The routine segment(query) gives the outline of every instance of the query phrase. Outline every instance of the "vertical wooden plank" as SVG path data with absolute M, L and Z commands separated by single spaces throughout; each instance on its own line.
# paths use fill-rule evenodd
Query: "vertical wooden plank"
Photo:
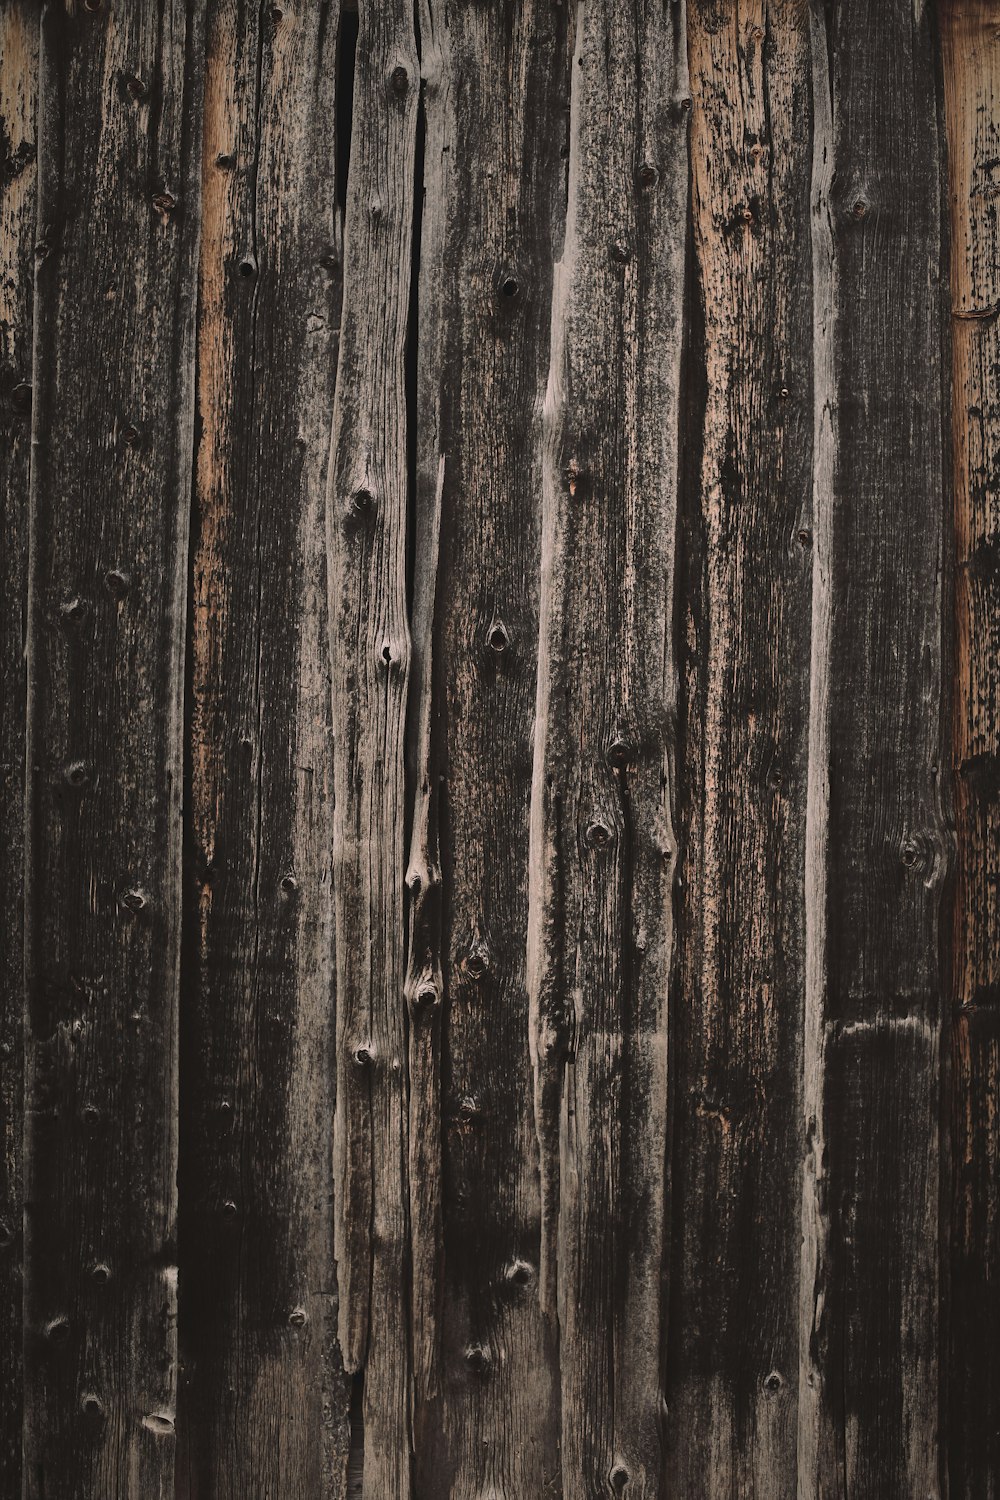
M 810 875 L 812 937 L 805 1058 L 807 1128 L 813 1145 L 806 1168 L 808 1285 L 803 1288 L 801 1496 L 939 1496 L 939 1310 L 940 1030 L 942 1021 L 941 906 L 948 865 L 943 676 L 946 588 L 944 427 L 946 313 L 942 289 L 941 152 L 935 37 L 931 8 L 900 0 L 873 8 L 859 0 L 842 0 L 829 9 L 825 48 L 816 56 L 817 132 L 824 129 L 816 231 L 830 246 L 830 268 L 823 297 L 832 314 L 830 382 L 817 384 L 818 475 L 817 567 L 824 573 L 823 656 L 816 663 L 814 742 L 826 759 L 811 769 L 810 862 L 823 862 L 823 879 Z
M 582 0 L 577 10 L 572 82 L 567 228 L 554 290 L 551 363 L 545 410 L 541 637 L 531 829 L 529 983 L 543 1195 L 542 1305 L 558 1307 L 562 1384 L 562 1468 L 566 1500 L 602 1493 L 655 1496 L 662 1476 L 662 1334 L 667 1106 L 667 1009 L 672 940 L 676 688 L 672 615 L 676 514 L 678 398 L 687 211 L 687 91 L 683 5 Z
M 37 190 L 36 169 L 36 127 L 38 72 L 38 8 L 28 0 L 9 0 L 0 7 L 0 508 L 4 543 L 0 553 L 0 596 L 4 601 L 0 640 L 0 956 L 0 1345 L 5 1351 L 0 1367 L 0 1489 L 20 1495 L 23 1398 L 22 1331 L 23 1267 L 23 1197 L 22 1164 L 24 1035 L 23 962 L 23 876 L 25 753 L 25 694 L 24 643 L 30 456 L 33 260 Z
M 413 1222 L 417 1345 L 426 1367 L 419 1371 L 417 1489 L 422 1496 L 547 1495 L 558 1478 L 558 1406 L 554 1330 L 541 1314 L 537 1290 L 540 1220 L 526 988 L 527 866 L 537 642 L 541 479 L 536 427 L 547 380 L 552 271 L 565 205 L 568 52 L 564 11 L 547 3 L 505 4 L 488 8 L 423 6 L 421 33 L 427 123 L 420 267 L 420 313 L 416 651 L 426 682 L 422 719 L 429 726 L 418 773 L 418 840 L 411 869 L 415 922 L 410 962 Z M 437 933 L 424 930 L 426 871 L 439 869 Z M 446 1182 L 441 1230 L 419 1211 L 429 1191 L 440 1192 Z M 445 1073 L 439 1068 L 442 1023 Z
M 29 1030 L 26 1045 L 26 1496 L 169 1496 L 174 1488 L 177 1010 L 181 896 L 181 817 L 184 617 L 193 416 L 195 273 L 199 216 L 201 14 L 197 3 L 90 0 L 70 6 L 53 1 L 42 7 L 36 315 L 28 657 L 30 782 L 25 905 Z
M 405 789 L 403 751 L 410 663 L 407 585 L 408 438 L 406 377 L 419 77 L 413 10 L 408 0 L 362 0 L 359 12 L 352 145 L 345 224 L 344 297 L 327 509 L 334 756 L 334 866 L 337 996 L 337 1089 L 335 1138 L 335 1244 L 340 1298 L 338 1329 L 346 1369 L 364 1372 L 364 1497 L 410 1496 L 410 1432 L 409 1321 L 405 1282 L 408 1265 L 406 1045 L 404 982 Z
M 668 1369 L 671 1492 L 680 1495 L 786 1497 L 796 1489 L 802 994 L 805 954 L 803 873 L 806 797 L 811 589 L 812 307 L 810 229 L 810 46 L 808 12 L 795 0 L 692 0 L 688 21 L 692 99 L 691 175 L 698 307 L 692 310 L 689 387 L 704 391 L 688 403 L 684 434 L 692 450 L 684 503 L 681 570 L 684 637 L 682 848 L 672 1184 L 674 1236 Z
M 331 744 L 325 544 L 325 494 L 340 315 L 340 252 L 334 134 L 338 9 L 331 3 L 246 7 L 235 0 L 209 0 L 207 30 L 191 639 L 190 852 L 186 890 L 189 947 L 182 1011 L 180 1304 L 182 1484 L 190 1496 L 341 1496 L 346 1483 L 347 1393 L 336 1347 L 336 1301 L 332 1233 L 332 1161 L 334 1001 Z
M 949 1463 L 952 1500 L 993 1500 L 1000 1492 L 1000 1147 L 995 1122 L 1000 1070 L 1000 670 L 998 659 L 1000 507 L 996 480 L 1000 449 L 1000 406 L 996 378 L 1000 352 L 1000 220 L 996 209 L 1000 160 L 1000 37 L 996 8 L 982 0 L 946 0 L 941 13 L 950 184 L 951 240 L 953 473 L 955 490 L 957 695 L 952 754 L 956 779 L 957 875 L 954 966 L 951 994 L 952 1163 L 949 1390 Z

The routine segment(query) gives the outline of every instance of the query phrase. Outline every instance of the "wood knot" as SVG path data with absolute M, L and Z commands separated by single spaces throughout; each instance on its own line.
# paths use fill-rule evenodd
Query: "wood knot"
M 604 822 L 594 819 L 587 827 L 585 833 L 585 840 L 587 847 L 597 851 L 602 851 L 608 849 L 612 843 L 614 836 L 612 830 Z
M 81 1397 L 80 1408 L 85 1417 L 92 1421 L 99 1420 L 104 1416 L 104 1404 L 97 1395 L 91 1392 L 87 1392 Z
M 854 219 L 859 221 L 865 218 L 869 210 L 869 205 L 864 198 L 859 197 L 854 203 L 851 209 L 851 214 Z
M 634 756 L 633 748 L 623 735 L 616 735 L 608 745 L 607 756 L 609 763 L 617 770 L 624 770 L 632 763 Z
M 111 1278 L 111 1271 L 109 1266 L 103 1262 L 97 1262 L 91 1269 L 90 1276 L 92 1281 L 99 1286 L 104 1286 L 108 1284 Z
M 376 1050 L 373 1043 L 365 1042 L 355 1048 L 352 1055 L 355 1066 L 361 1069 L 368 1069 L 374 1064 Z
M 490 967 L 490 956 L 488 950 L 480 943 L 469 951 L 465 959 L 463 965 L 466 975 L 473 980 L 479 980 L 487 973 Z
M 85 788 L 90 783 L 90 772 L 88 766 L 82 761 L 77 761 L 68 765 L 64 771 L 64 779 L 68 785 L 77 790 Z
M 490 628 L 487 639 L 491 651 L 498 656 L 505 652 L 509 644 L 509 635 L 503 622 L 498 620 Z
M 486 1374 L 492 1362 L 489 1350 L 481 1344 L 472 1344 L 467 1347 L 464 1354 L 466 1366 L 473 1374 L 480 1375 Z
M 769 1394 L 773 1395 L 778 1393 L 782 1388 L 784 1383 L 782 1377 L 778 1371 L 774 1370 L 767 1375 L 763 1383 L 765 1391 Z
M 405 99 L 409 89 L 409 75 L 405 66 L 397 65 L 392 71 L 390 78 L 390 87 L 393 94 L 400 99 Z
M 133 914 L 137 914 L 143 911 L 147 904 L 147 899 L 142 889 L 131 889 L 122 894 L 121 903 L 126 910 Z
M 224 1217 L 231 1220 L 236 1217 L 238 1210 L 236 1202 L 232 1199 L 225 1199 L 222 1205 L 222 1213 Z
M 625 1464 L 619 1461 L 615 1463 L 610 1472 L 608 1478 L 611 1493 L 615 1496 L 620 1496 L 624 1495 L 631 1476 Z
M 44 1336 L 49 1343 L 57 1347 L 63 1347 L 68 1343 L 70 1335 L 70 1326 L 69 1319 L 63 1315 L 49 1320 L 44 1329 Z
M 515 1258 L 507 1266 L 504 1273 L 505 1280 L 509 1285 L 522 1290 L 531 1283 L 533 1274 L 531 1265 L 523 1259 Z
M 62 619 L 66 624 L 74 627 L 82 624 L 89 615 L 90 609 L 88 601 L 78 596 L 74 596 L 60 604 L 60 614 Z
M 410 1004 L 411 1013 L 414 1017 L 429 1014 L 439 1003 L 439 992 L 435 985 L 428 981 L 424 981 L 411 993 Z
M 644 163 L 640 168 L 638 174 L 638 179 L 640 187 L 647 190 L 655 186 L 658 180 L 658 174 L 655 166 L 650 163 Z
M 173 194 L 168 190 L 162 190 L 153 195 L 152 201 L 155 208 L 164 214 L 169 214 L 174 210 L 177 205 L 177 200 Z
M 288 1322 L 290 1326 L 299 1328 L 305 1326 L 308 1320 L 306 1311 L 301 1307 L 296 1307 L 288 1314 Z

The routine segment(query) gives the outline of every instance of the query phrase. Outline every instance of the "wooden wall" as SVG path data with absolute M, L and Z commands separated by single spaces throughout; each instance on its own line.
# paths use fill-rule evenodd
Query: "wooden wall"
M 0 1495 L 28 1500 L 966 1500 L 1000 1498 L 1000 12 L 985 0 L 359 0 L 0 0 L 0 1419 Z

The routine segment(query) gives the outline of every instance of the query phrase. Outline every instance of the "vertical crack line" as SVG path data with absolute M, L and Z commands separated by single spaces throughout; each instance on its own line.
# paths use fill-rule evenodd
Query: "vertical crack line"
M 835 256 L 830 204 L 833 175 L 833 128 L 828 16 L 814 13 L 811 22 L 812 42 L 813 164 L 811 198 L 813 300 L 813 560 L 805 851 L 805 940 L 806 962 L 803 1028 L 802 1098 L 805 1148 L 802 1174 L 798 1432 L 798 1467 L 804 1500 L 818 1492 L 823 1459 L 822 1423 L 823 1401 L 817 1355 L 822 1286 L 827 1270 L 824 1176 L 824 1016 L 826 1000 L 826 918 L 829 823 L 829 675 L 831 640 L 830 566 L 832 539 L 832 498 L 837 435 L 833 336 L 836 303 Z

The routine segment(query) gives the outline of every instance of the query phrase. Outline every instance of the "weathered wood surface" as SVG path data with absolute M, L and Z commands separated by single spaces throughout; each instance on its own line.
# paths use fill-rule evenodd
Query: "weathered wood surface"
M 997 210 L 1000 157 L 1000 31 L 995 7 L 980 0 L 950 0 L 941 9 L 950 188 L 953 380 L 952 429 L 956 563 L 956 693 L 953 756 L 958 847 L 950 1028 L 952 1087 L 953 1178 L 950 1187 L 950 1327 L 947 1376 L 950 1396 L 949 1476 L 952 1496 L 991 1500 L 1000 1493 L 1000 1148 L 996 1117 L 1000 1074 L 1000 743 L 1000 583 L 998 579 L 1000 424 L 997 371 L 1000 366 L 1000 223 Z
M 528 971 L 542 1193 L 540 1294 L 543 1313 L 559 1317 L 562 1487 L 568 1498 L 604 1493 L 654 1496 L 661 1485 L 663 1400 L 661 1385 L 666 1234 L 667 1028 L 675 867 L 676 685 L 673 644 L 673 582 L 678 470 L 678 399 L 686 244 L 688 93 L 682 6 L 639 5 L 634 15 L 618 4 L 597 0 L 579 6 L 572 68 L 567 223 L 553 290 L 551 363 L 544 407 L 542 585 L 531 831 Z
M 364 1497 L 410 1495 L 410 1349 L 407 1284 L 408 1246 L 404 884 L 406 827 L 404 745 L 411 652 L 407 586 L 408 464 L 407 360 L 420 68 L 410 0 L 360 0 L 352 143 L 344 232 L 343 306 L 327 507 L 334 778 L 333 859 L 336 932 L 336 1115 L 334 1135 L 335 1248 L 340 1294 L 338 1327 L 345 1368 L 364 1375 Z
M 25 708 L 24 647 L 31 423 L 33 254 L 36 208 L 38 33 L 35 7 L 27 0 L 0 7 L 0 509 L 4 534 L 0 557 L 0 595 L 4 610 L 0 626 L 0 849 L 0 1049 L 0 1347 L 6 1352 L 0 1367 L 0 1486 L 20 1492 L 23 1403 L 22 1305 L 23 1293 L 23 1189 L 22 1185 L 24 1014 L 22 1001 Z
M 4 512 L 0 823 L 0 1491 L 29 1500 L 616 1497 L 985 1500 L 1000 1493 L 1000 1151 L 998 1147 L 996 414 L 1000 32 L 988 0 L 497 0 L 278 0 L 0 0 L 0 491 Z
M 412 1181 L 415 1310 L 419 1333 L 417 1486 L 420 1497 L 474 1497 L 496 1490 L 543 1496 L 558 1483 L 555 1328 L 541 1316 L 537 1292 L 540 1217 L 526 989 L 527 872 L 537 640 L 541 502 L 538 415 L 545 392 L 554 258 L 564 217 L 569 54 L 564 14 L 546 3 L 506 4 L 490 8 L 423 6 L 421 28 L 426 120 L 420 265 L 416 543 L 417 657 L 425 680 L 427 740 L 420 748 L 416 791 L 421 811 L 409 880 L 415 919 L 410 965 Z M 430 901 L 441 910 L 436 935 L 425 931 Z M 441 885 L 433 898 L 423 888 L 434 865 Z M 447 1065 L 441 1070 L 441 1024 L 447 1033 Z
M 788 1496 L 796 1484 L 802 1005 L 805 963 L 804 850 L 807 788 L 812 550 L 811 56 L 808 12 L 798 3 L 731 5 L 699 0 L 688 8 L 693 107 L 691 157 L 695 289 L 685 373 L 684 440 L 688 446 L 681 528 L 683 847 L 675 1021 L 674 1241 L 668 1370 L 671 1489 L 677 1494 Z
M 318 1123 L 333 1113 L 332 741 L 328 667 L 325 493 L 340 314 L 340 224 L 336 205 L 335 94 L 338 12 L 328 3 L 278 15 L 211 0 L 207 18 L 199 301 L 197 420 L 192 550 L 186 965 L 182 1010 L 181 1258 L 180 1349 L 183 1366 L 179 1492 L 193 1496 L 342 1495 L 347 1455 L 347 1391 L 336 1346 L 330 1142 Z
M 949 708 L 943 657 L 950 637 L 945 464 L 947 306 L 942 221 L 944 164 L 935 34 L 931 8 L 848 0 L 825 16 L 826 38 L 817 38 L 814 81 L 817 180 L 813 226 L 827 263 L 815 273 L 822 318 L 815 398 L 820 443 L 816 467 L 814 552 L 820 581 L 814 619 L 807 911 L 811 969 L 806 990 L 805 1091 L 809 1252 L 803 1265 L 803 1377 L 799 1392 L 799 1493 L 807 1497 L 940 1494 L 941 1190 L 941 1045 L 944 983 L 942 905 L 951 849 L 947 807 Z
M 26 1496 L 131 1495 L 163 1498 L 173 1493 L 176 1400 L 178 997 L 181 918 L 184 633 L 194 398 L 195 261 L 199 228 L 202 18 L 198 5 L 147 0 L 116 10 L 93 0 L 70 9 L 54 2 L 41 7 L 28 648 L 28 777 L 25 897 L 27 1005 L 25 1175 L 26 1233 L 24 1486 Z

